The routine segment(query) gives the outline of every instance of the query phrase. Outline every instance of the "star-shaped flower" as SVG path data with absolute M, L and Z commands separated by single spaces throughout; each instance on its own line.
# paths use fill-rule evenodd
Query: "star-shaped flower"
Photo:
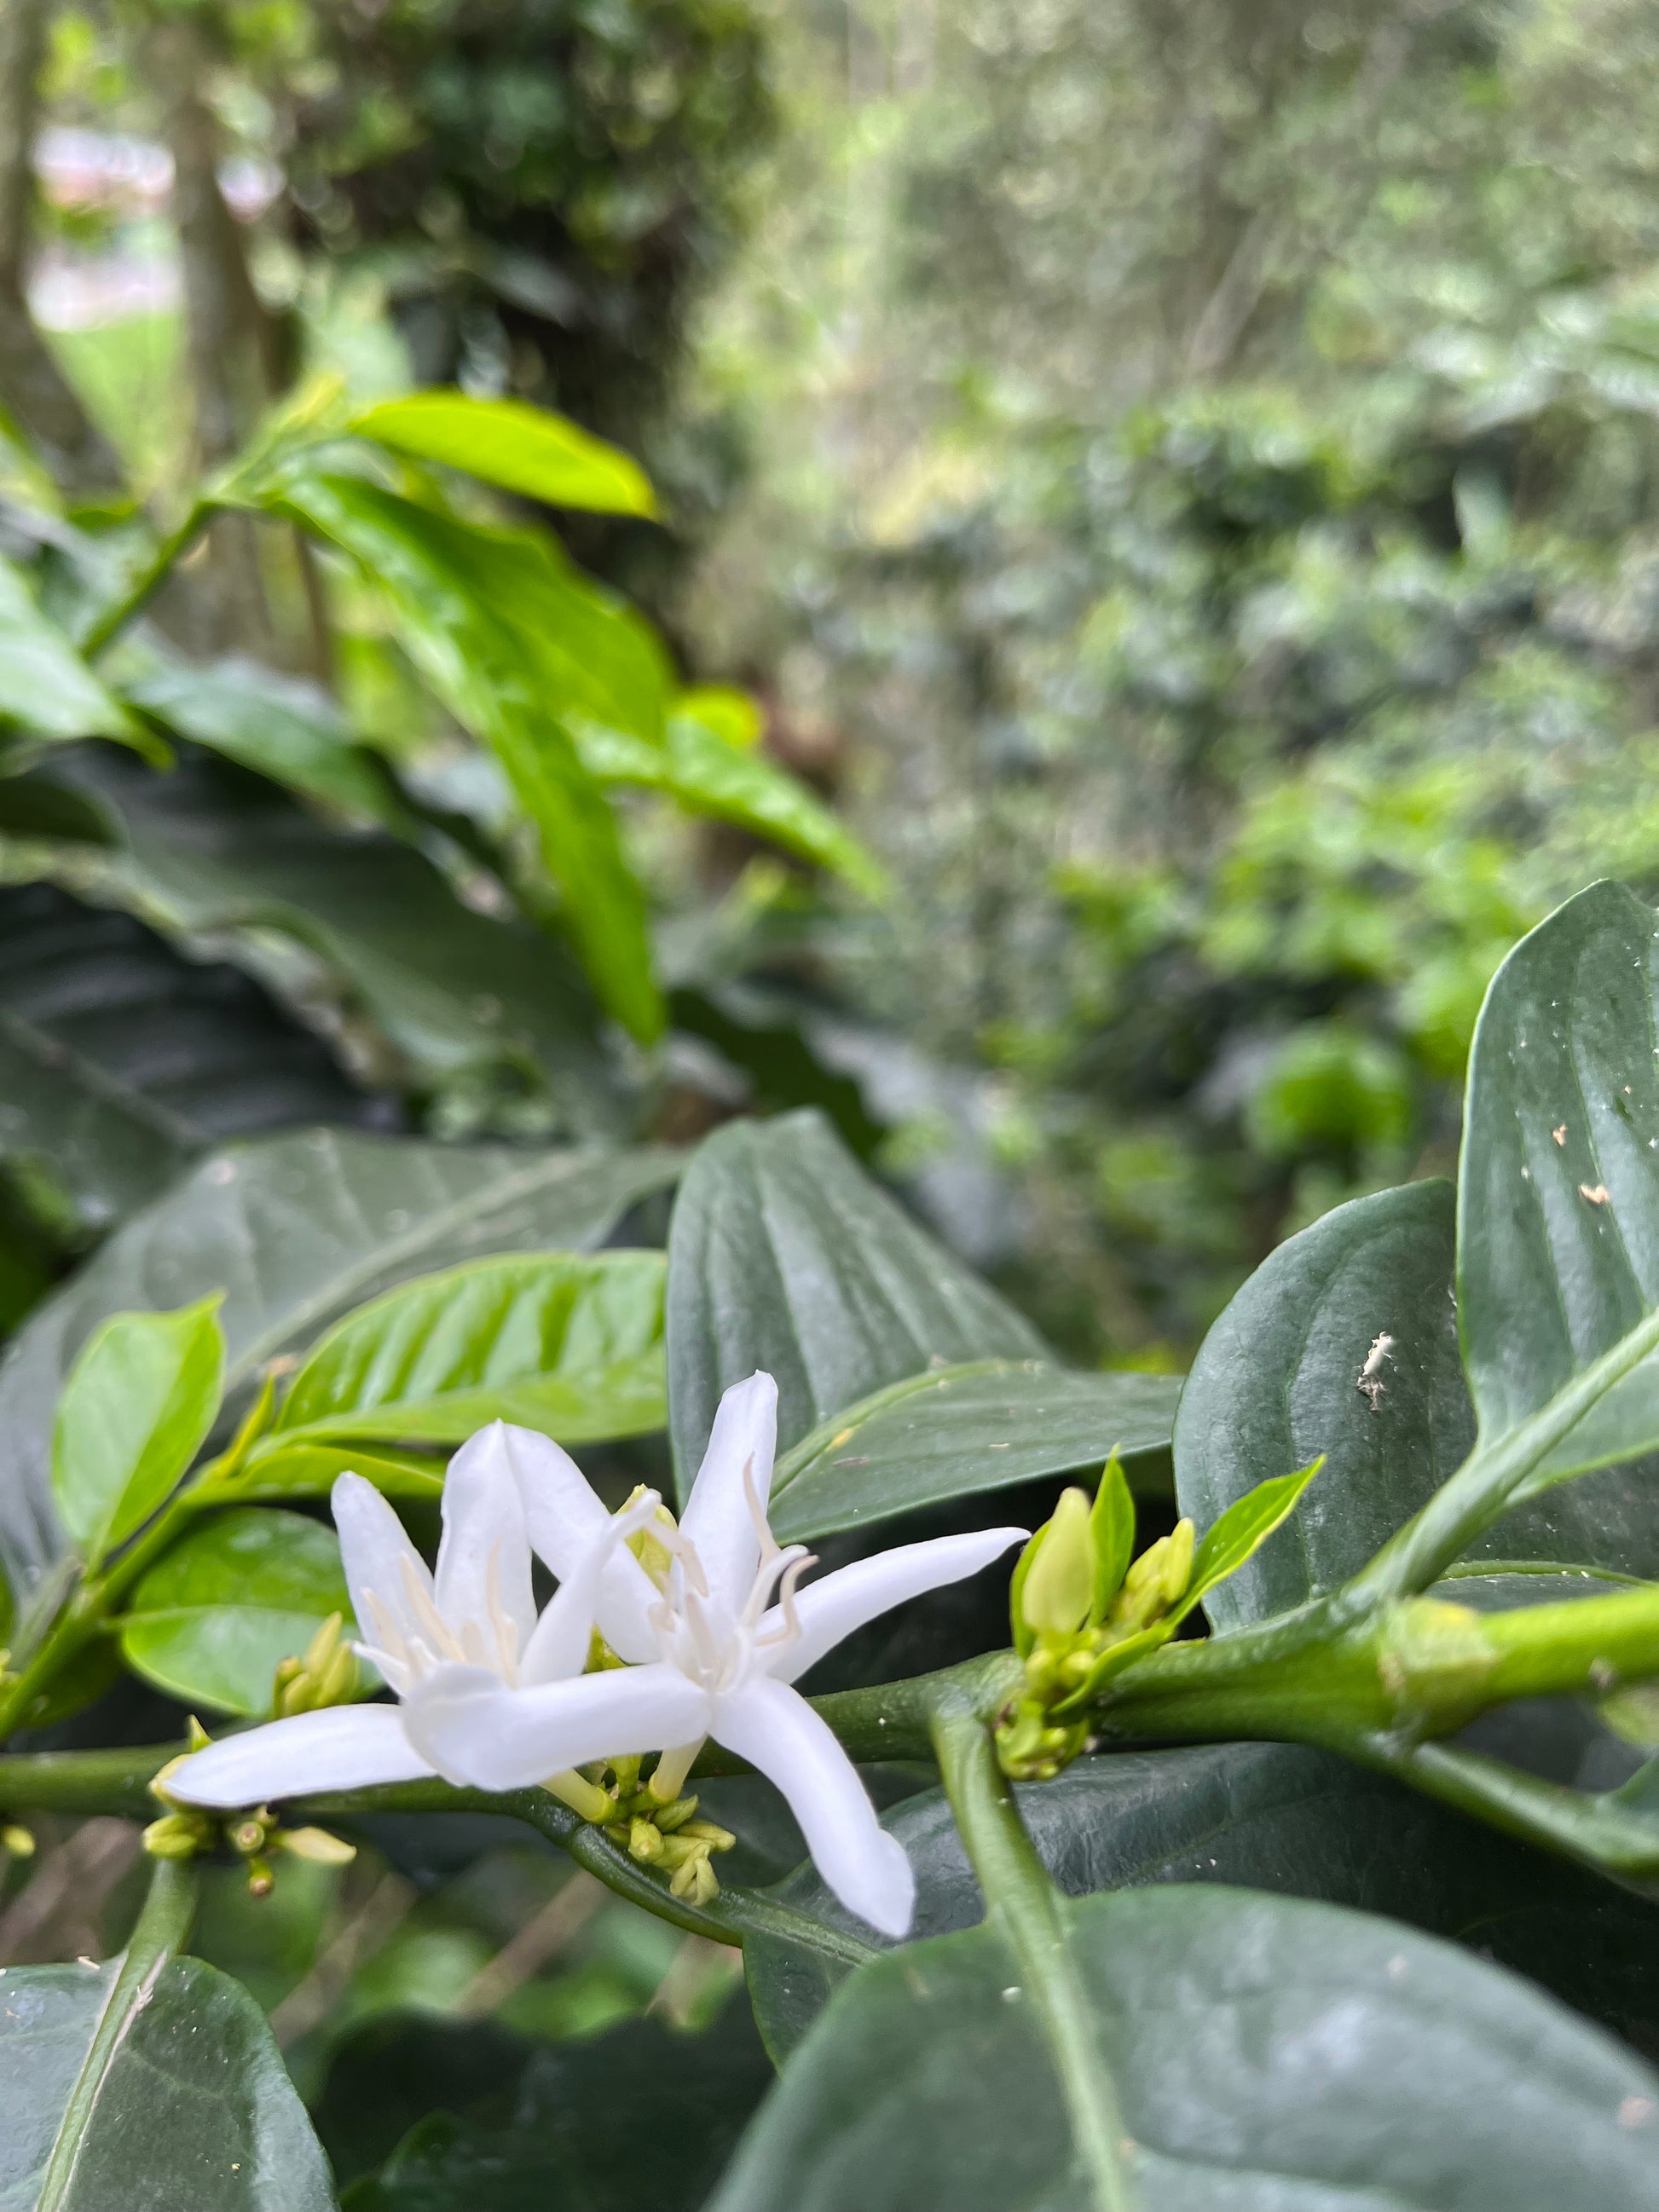
M 199 1754 L 169 1780 L 174 1796 L 220 1805 L 436 1772 L 461 1785 L 508 1791 L 599 1759 L 662 1753 L 652 1789 L 672 1800 L 705 1740 L 711 1736 L 768 1776 L 790 1803 L 821 1875 L 843 1904 L 886 1935 L 904 1935 L 913 1917 L 915 1878 L 901 1846 L 882 1829 L 856 1771 L 829 1727 L 792 1686 L 817 1659 L 859 1627 L 908 1599 L 972 1575 L 1027 1536 L 1008 1527 L 896 1547 L 794 1589 L 809 1560 L 802 1547 L 778 1547 L 765 1520 L 775 1444 L 776 1388 L 761 1373 L 726 1391 L 680 1525 L 647 1492 L 622 1522 L 611 1516 L 566 1453 L 539 1434 L 497 1423 L 463 1448 L 446 1484 L 445 1547 L 431 1594 L 391 1510 L 363 1484 L 349 1492 L 341 1535 L 360 1624 L 402 1704 L 283 1720 Z M 561 1582 L 557 1596 L 533 1629 L 522 1532 Z M 626 1665 L 578 1675 L 591 1622 Z M 374 1500 L 376 1550 L 347 1537 L 362 1508 L 360 1490 Z M 643 1522 L 643 1561 L 617 1540 Z M 462 1465 L 474 1508 L 451 1499 Z

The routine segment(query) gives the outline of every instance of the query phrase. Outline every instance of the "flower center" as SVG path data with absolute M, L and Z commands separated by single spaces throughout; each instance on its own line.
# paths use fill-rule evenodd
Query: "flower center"
M 415 1685 L 444 1664 L 464 1663 L 488 1668 L 510 1686 L 516 1686 L 520 1629 L 507 1609 L 501 1589 L 500 1540 L 492 1547 L 486 1569 L 486 1607 L 483 1619 L 470 1618 L 453 1623 L 443 1618 L 431 1589 L 410 1557 L 400 1557 L 399 1569 L 405 1618 L 401 1621 L 391 1604 L 373 1589 L 363 1592 L 364 1609 L 370 1617 L 360 1625 L 371 1632 L 374 1640 L 356 1645 L 358 1654 L 372 1661 L 399 1697 L 407 1696 Z
M 744 1494 L 761 1550 L 757 1571 L 740 1612 L 714 1596 L 695 1545 L 682 1531 L 667 1509 L 659 1507 L 646 1540 L 664 1562 L 659 1568 L 647 1554 L 641 1561 L 664 1595 L 649 1615 L 663 1658 L 712 1693 L 737 1689 L 750 1676 L 758 1656 L 786 1649 L 798 1640 L 801 1632 L 794 1605 L 795 1587 L 801 1574 L 817 1561 L 801 1545 L 780 1547 L 773 1535 L 755 1482 L 752 1455 L 744 1468 Z M 763 1636 L 758 1626 L 775 1593 L 784 1618 L 774 1631 Z

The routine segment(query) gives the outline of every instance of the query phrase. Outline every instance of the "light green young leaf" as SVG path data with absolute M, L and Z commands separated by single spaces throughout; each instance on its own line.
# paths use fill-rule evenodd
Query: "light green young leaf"
M 688 687 L 678 694 L 672 711 L 701 723 L 730 747 L 744 753 L 756 750 L 765 734 L 765 720 L 760 707 L 751 694 L 732 685 L 704 684 Z
M 549 541 L 527 532 L 488 530 L 417 505 L 360 478 L 298 476 L 285 482 L 278 510 L 347 550 L 385 591 L 398 611 L 405 648 L 455 717 L 495 751 L 521 807 L 538 830 L 544 861 L 562 895 L 567 923 L 595 988 L 610 1011 L 644 1042 L 659 1035 L 665 1015 L 653 977 L 643 896 L 628 865 L 609 801 L 580 759 L 568 726 L 577 715 L 653 744 L 660 738 L 666 675 L 660 647 L 645 623 L 568 568 Z
M 291 1441 L 279 1436 L 264 1437 L 257 1457 L 244 1465 L 228 1493 L 253 1503 L 328 1496 L 341 1473 L 356 1472 L 389 1498 L 437 1499 L 441 1494 L 445 1469 L 443 1458 L 398 1450 L 380 1443 Z
M 1115 1445 L 1100 1480 L 1091 1515 L 1091 1528 L 1096 1561 L 1096 1586 L 1090 1619 L 1095 1624 L 1103 1620 L 1133 1558 L 1136 1522 L 1135 1504 L 1121 1465 L 1121 1447 Z
M 216 1293 L 173 1312 L 117 1314 L 98 1329 L 76 1362 L 58 1406 L 53 1438 L 52 1492 L 63 1523 L 91 1568 L 149 1519 L 176 1486 L 206 1439 L 219 1407 L 226 1348 L 217 1315 L 223 1294 Z
M 0 726 L 15 726 L 40 738 L 73 739 L 100 735 L 153 750 L 140 728 L 83 660 L 69 638 L 38 607 L 24 575 L 14 564 L 0 556 Z
M 471 727 L 488 722 L 500 698 L 559 720 L 578 715 L 660 744 L 672 675 L 663 646 L 648 623 L 618 597 L 581 574 L 544 533 L 482 526 L 401 496 L 359 477 L 301 475 L 284 480 L 281 511 L 350 554 L 387 592 L 409 626 L 403 642 L 451 709 Z
M 474 398 L 452 388 L 418 392 L 370 408 L 352 419 L 350 429 L 398 453 L 446 465 L 550 506 L 653 518 L 658 509 L 648 478 L 631 457 L 557 414 L 511 398 Z
M 697 695 L 686 693 L 669 716 L 664 787 L 687 810 L 732 822 L 837 874 L 873 899 L 884 896 L 888 885 L 883 870 L 834 815 L 801 781 L 757 750 L 738 750 L 722 729 L 708 720 L 690 704 Z
M 674 1180 L 680 1156 L 665 1148 L 520 1147 L 374 1137 L 345 1130 L 307 1129 L 216 1151 L 173 1189 L 127 1221 L 15 1334 L 0 1364 L 0 1431 L 7 1439 L 9 1479 L 0 1489 L 0 1555 L 15 1588 L 29 1590 L 65 1547 L 50 1496 L 51 1440 L 54 1410 L 76 1355 L 109 1316 L 156 1299 L 183 1303 L 223 1285 L 228 1391 L 238 1407 L 269 1361 L 305 1352 L 334 1322 L 399 1281 L 495 1251 L 591 1247 L 605 1242 L 629 1206 Z
M 653 1251 L 617 1251 L 589 1255 L 560 1252 L 494 1257 L 409 1282 L 347 1317 L 320 1341 L 297 1374 L 271 1433 L 249 1455 L 249 1477 L 258 1480 L 266 1461 L 295 1441 L 373 1437 L 458 1443 L 495 1418 L 532 1427 L 568 1443 L 640 1434 L 661 1426 L 666 1416 L 663 1343 L 664 1256 Z
M 885 896 L 886 880 L 874 860 L 802 782 L 758 750 L 740 750 L 728 735 L 686 708 L 687 692 L 668 716 L 666 744 L 659 746 L 608 726 L 578 718 L 573 727 L 582 762 L 596 780 L 608 785 L 659 790 L 692 813 L 732 821 L 779 846 L 836 873 L 872 898 Z
M 331 1528 L 300 1514 L 248 1506 L 204 1518 L 138 1581 L 120 1624 L 121 1650 L 128 1665 L 160 1689 L 188 1706 L 258 1718 L 271 1714 L 275 1670 L 283 1659 L 300 1656 L 331 1614 L 340 1613 L 348 1640 L 356 1633 L 337 1536 Z
M 1235 1573 L 1292 1512 L 1306 1487 L 1324 1465 L 1322 1457 L 1299 1470 L 1261 1483 L 1227 1509 L 1202 1537 L 1194 1553 L 1190 1578 L 1182 1601 L 1170 1617 L 1172 1627 L 1184 1619 L 1212 1588 Z

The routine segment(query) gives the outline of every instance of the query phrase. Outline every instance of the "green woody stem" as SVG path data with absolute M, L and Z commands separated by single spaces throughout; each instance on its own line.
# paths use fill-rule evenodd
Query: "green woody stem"
M 1060 1899 L 1024 1830 L 983 1718 L 970 1708 L 939 1712 L 933 1731 L 945 1790 L 986 1903 L 988 1924 L 998 1930 L 1009 1948 L 1040 2019 L 1057 2074 L 1081 2164 L 1092 2186 L 1091 2212 L 1133 2212 L 1138 2197 L 1124 2159 L 1126 2136 L 1115 2083 L 1105 2063 L 1068 1942 Z

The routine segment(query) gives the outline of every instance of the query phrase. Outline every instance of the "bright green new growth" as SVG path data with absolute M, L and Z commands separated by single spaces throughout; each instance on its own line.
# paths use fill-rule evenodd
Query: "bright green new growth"
M 216 1316 L 222 1297 L 215 1295 L 173 1313 L 131 1313 L 115 1316 L 95 1334 L 76 1363 L 58 1407 L 52 1449 L 52 1489 L 58 1512 L 89 1567 L 133 1534 L 164 1502 L 195 1458 L 219 1408 L 225 1345 Z
M 1019 1779 L 1050 1780 L 1085 1747 L 1091 1730 L 1085 1707 L 1116 1675 L 1168 1640 L 1209 1589 L 1237 1570 L 1289 1514 L 1319 1466 L 1264 1483 L 1221 1516 L 1200 1545 L 1193 1520 L 1185 1517 L 1132 1563 L 1135 1522 L 1133 1503 L 1115 1454 L 1104 1469 L 1092 1506 L 1082 1490 L 1067 1488 L 1049 1522 L 1032 1535 L 1010 1583 L 1013 1644 L 1024 1662 L 1024 1686 L 998 1722 L 998 1746 L 1005 1772 Z

